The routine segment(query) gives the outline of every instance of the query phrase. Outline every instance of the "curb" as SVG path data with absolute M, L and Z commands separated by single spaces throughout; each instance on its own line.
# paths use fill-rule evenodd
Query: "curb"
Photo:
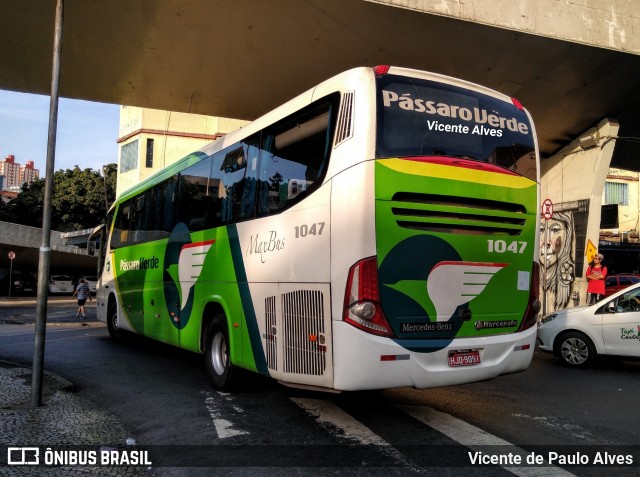
M 61 386 L 60 390 L 68 392 L 77 392 L 77 387 L 74 383 L 50 371 L 44 370 L 43 375 L 49 378 L 54 380 Z M 33 367 L 27 364 L 0 359 L 0 365 L 4 365 L 10 367 L 30 369 L 33 375 Z

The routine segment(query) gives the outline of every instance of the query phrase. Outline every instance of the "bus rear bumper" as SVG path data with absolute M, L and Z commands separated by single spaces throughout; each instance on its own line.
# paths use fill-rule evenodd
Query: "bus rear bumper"
M 490 379 L 500 375 L 526 370 L 531 362 L 535 346 L 536 326 L 519 333 L 477 338 L 456 339 L 447 348 L 432 352 L 422 352 L 410 351 L 394 340 L 365 333 L 343 322 L 334 322 L 334 389 L 345 391 L 402 387 L 429 388 L 461 384 Z M 448 362 L 448 355 L 451 350 L 479 350 L 480 364 L 451 367 Z

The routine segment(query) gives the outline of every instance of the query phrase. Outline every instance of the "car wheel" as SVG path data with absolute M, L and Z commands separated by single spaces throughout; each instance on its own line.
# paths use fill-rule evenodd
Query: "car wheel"
M 225 317 L 222 315 L 217 315 L 209 326 L 205 346 L 205 357 L 207 369 L 211 380 L 214 387 L 221 390 L 226 391 L 230 390 L 233 386 L 233 379 L 235 372 L 235 367 L 231 364 L 230 355 L 229 337 Z
M 560 358 L 564 364 L 573 367 L 582 368 L 590 366 L 596 358 L 596 353 L 595 348 L 592 342 L 585 334 L 578 332 L 570 332 L 561 336 L 556 347 L 556 353 Z

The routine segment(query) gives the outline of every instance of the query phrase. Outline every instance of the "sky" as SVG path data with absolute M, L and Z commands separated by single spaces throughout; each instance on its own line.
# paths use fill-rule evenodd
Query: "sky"
M 118 156 L 119 106 L 117 105 L 60 98 L 58 108 L 58 122 L 54 171 L 74 168 L 77 164 L 82 169 L 90 168 L 99 172 L 104 164 L 117 163 Z M 17 163 L 24 165 L 30 160 L 34 161 L 35 168 L 39 169 L 41 178 L 45 176 L 48 133 L 49 111 L 50 100 L 49 96 L 18 93 L 0 90 L 0 162 L 12 153 Z

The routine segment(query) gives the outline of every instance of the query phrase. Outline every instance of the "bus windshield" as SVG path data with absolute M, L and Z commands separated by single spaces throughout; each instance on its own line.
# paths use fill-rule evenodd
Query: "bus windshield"
M 378 104 L 376 158 L 440 156 L 451 158 L 459 158 L 496 165 L 537 181 L 536 160 L 534 142 L 534 132 L 526 113 L 521 106 L 472 90 L 426 80 L 395 75 L 378 76 L 377 98 Z

